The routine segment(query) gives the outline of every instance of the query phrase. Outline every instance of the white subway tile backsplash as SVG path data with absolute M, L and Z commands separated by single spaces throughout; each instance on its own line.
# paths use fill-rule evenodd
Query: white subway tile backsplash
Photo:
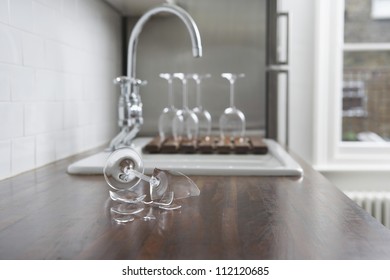
M 77 102 L 73 101 L 66 101 L 64 104 L 64 128 L 67 129 L 69 129 L 78 126 L 78 122 L 80 115 L 80 110 L 84 109 L 83 108 L 79 106 Z
M 7 140 L 8 141 L 0 141 L 0 178 L 4 178 L 12 176 L 11 175 L 11 141 Z
M 8 67 L 0 63 L 0 101 L 10 101 L 11 96 L 10 91 L 10 87 L 9 76 Z
M 14 27 L 28 31 L 33 31 L 33 18 L 32 0 L 11 0 L 9 1 L 10 9 L 10 22 Z
M 105 12 L 104 11 L 100 5 L 99 5 L 101 1 L 89 0 L 78 0 L 77 3 L 77 12 L 78 18 L 80 18 L 84 20 L 85 21 L 90 21 L 100 17 L 100 15 Z M 99 15 L 93 13 L 97 12 L 95 11 L 100 11 Z
M 99 0 L 0 0 L 0 180 L 5 178 L 97 146 L 107 142 L 118 132 L 116 110 L 119 91 L 112 83 L 112 79 L 121 73 L 121 16 L 106 4 Z
M 56 10 L 60 10 L 61 8 L 61 0 L 35 0 L 33 1 L 38 2 L 42 4 L 52 8 Z M 68 1 L 70 0 L 65 0 Z
M 83 126 L 88 125 L 95 122 L 95 121 L 92 115 L 91 114 L 91 107 L 92 101 L 78 101 L 77 104 L 78 115 L 77 124 L 79 126 Z
M 33 2 L 33 7 L 34 19 L 33 17 L 34 32 L 46 38 L 55 39 L 58 37 L 58 18 L 57 16 L 59 12 L 52 8 L 42 4 L 38 2 Z
M 63 100 L 82 100 L 83 96 L 82 89 L 83 91 L 83 85 L 82 81 L 83 77 L 81 75 L 71 74 L 65 74 L 64 77 L 65 82 L 64 85 L 64 89 Z
M 75 19 L 76 17 L 77 19 L 77 0 L 61 0 L 62 13 L 67 17 Z M 49 1 L 51 0 L 47 0 Z
M 84 128 L 75 128 L 77 129 L 62 130 L 56 134 L 55 139 L 56 159 L 62 159 L 71 155 L 78 152 L 85 150 L 85 144 L 88 139 L 86 134 Z
M 63 104 L 60 102 L 32 102 L 25 104 L 24 124 L 25 126 L 25 135 L 35 135 L 40 133 L 44 133 L 56 131 L 63 129 Z
M 21 35 L 19 31 L 8 26 L 4 24 L 0 23 L 0 62 L 4 62 L 8 63 L 17 64 L 22 62 L 21 43 Z
M 1 75 L 1 72 L 0 75 L 0 101 L 5 101 L 10 100 L 10 93 L 8 80 L 6 76 Z
M 9 22 L 9 11 L 8 0 L 0 0 L 0 22 L 7 23 Z
M 40 67 L 44 67 L 45 65 L 45 54 L 44 39 L 40 37 L 27 32 L 22 35 L 22 46 L 23 64 L 27 66 Z
M 25 137 L 12 140 L 11 166 L 11 170 L 12 176 L 26 171 L 35 168 L 35 137 Z
M 107 134 L 106 125 L 103 123 L 99 123 L 97 124 L 95 123 L 84 127 L 85 139 L 93 146 L 99 146 L 104 144 L 108 142 L 106 140 L 107 138 Z M 112 132 L 114 130 L 111 130 L 111 135 L 111 136 L 115 135 Z M 116 124 L 112 124 L 112 127 L 116 127 Z
M 11 93 L 11 98 L 15 101 L 32 100 L 36 98 L 36 86 L 35 71 L 33 68 L 21 66 L 9 66 L 10 81 Z
M 83 63 L 85 62 L 84 56 L 86 52 L 65 44 L 63 44 L 53 41 L 46 41 L 45 47 L 46 57 L 45 57 L 47 68 L 54 70 L 77 74 L 83 74 L 87 66 Z M 98 61 L 101 59 L 95 56 L 94 59 Z
M 91 102 L 79 101 L 65 101 L 64 104 L 64 129 L 68 129 L 89 124 L 93 120 L 90 120 L 94 117 L 91 115 L 91 111 L 90 107 Z
M 64 53 L 63 49 L 64 49 L 63 45 L 57 42 L 50 40 L 46 40 L 45 43 L 45 56 L 46 68 L 53 70 L 59 71 L 63 71 L 64 56 L 63 53 Z
M 46 133 L 44 134 L 40 134 L 36 136 L 36 166 L 38 167 L 47 164 L 56 160 L 55 137 L 56 133 Z
M 80 28 L 78 28 L 77 23 L 74 19 L 66 17 L 62 17 L 62 18 L 58 20 L 57 24 L 58 24 L 57 40 L 65 44 L 67 44 L 73 47 L 79 47 L 81 46 L 80 39 Z
M 61 72 L 50 70 L 45 70 L 40 69 L 36 71 L 36 94 L 39 100 L 45 100 L 50 101 L 57 100 L 61 100 L 64 94 L 64 90 L 66 81 L 64 77 L 66 75 Z
M 98 126 L 99 126 L 97 130 L 97 138 L 99 142 L 100 140 L 100 145 L 104 144 L 107 141 L 104 139 L 111 139 L 112 134 L 113 135 L 116 135 L 119 131 L 118 127 L 116 122 L 114 122 L 106 120 L 106 121 L 99 123 Z
M 22 103 L 4 102 L 0 102 L 0 140 L 4 140 L 23 136 L 23 105 Z
M 114 70 L 113 72 L 104 74 L 93 72 L 92 75 L 86 75 L 83 80 L 84 94 L 84 98 L 90 100 L 102 99 L 106 100 L 110 100 L 114 101 L 117 100 L 120 94 L 120 90 L 119 86 L 118 86 L 113 83 L 113 79 L 117 76 L 120 76 Z
M 82 70 L 84 69 L 83 64 L 83 53 L 82 51 L 72 47 L 64 46 L 63 51 L 63 59 L 64 57 L 63 64 L 62 63 L 64 72 L 79 74 L 83 74 Z
M 105 121 L 112 120 L 114 115 L 112 113 L 114 110 L 110 109 L 107 108 L 107 106 L 108 102 L 99 100 L 100 101 L 93 101 L 91 108 L 91 113 L 96 121 L 98 123 L 107 122 Z M 114 120 L 113 124 L 116 125 L 117 122 Z M 115 111 L 116 114 L 117 110 L 115 110 Z

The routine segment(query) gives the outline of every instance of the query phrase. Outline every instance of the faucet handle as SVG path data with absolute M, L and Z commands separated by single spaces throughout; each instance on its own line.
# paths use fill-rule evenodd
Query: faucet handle
M 120 77 L 116 77 L 113 81 L 113 83 L 120 86 L 121 92 L 121 96 L 126 96 L 128 94 L 129 86 L 131 79 L 129 77 L 125 76 L 118 76 Z
M 118 76 L 120 77 L 116 77 L 113 81 L 113 83 L 120 86 L 122 96 L 126 96 L 130 91 L 129 85 L 132 84 L 138 87 L 141 86 L 148 84 L 146 83 L 148 82 L 144 80 L 144 81 L 138 79 L 132 78 L 127 77 L 129 76 Z
M 125 85 L 129 83 L 130 83 L 131 79 L 129 77 L 125 76 L 118 76 L 120 77 L 116 77 L 113 81 L 114 84 L 119 85 Z
M 143 80 L 132 78 L 127 77 L 129 76 L 118 76 L 120 77 L 116 77 L 113 81 L 113 83 L 121 86 L 124 85 L 130 84 L 130 83 L 138 86 L 142 86 L 147 84 L 147 81 L 145 80 L 141 81 Z

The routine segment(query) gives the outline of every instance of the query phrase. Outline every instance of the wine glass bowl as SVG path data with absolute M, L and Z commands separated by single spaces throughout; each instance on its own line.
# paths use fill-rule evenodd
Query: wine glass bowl
M 223 114 L 220 117 L 219 122 L 221 139 L 228 139 L 232 140 L 236 138 L 241 138 L 245 136 L 246 122 L 244 113 L 235 106 L 235 83 L 237 78 L 245 77 L 245 74 L 222 73 L 221 76 L 229 81 L 230 85 L 230 106 L 224 110 Z
M 205 138 L 210 136 L 211 132 L 212 121 L 211 114 L 203 107 L 202 100 L 201 83 L 203 79 L 209 78 L 212 76 L 209 74 L 200 75 L 198 74 L 191 74 L 189 75 L 196 83 L 196 107 L 193 108 L 193 111 L 196 115 L 198 119 L 198 134 L 201 138 Z
M 221 131 L 221 137 L 222 139 L 229 138 L 231 139 L 240 138 L 244 137 L 245 133 L 245 117 L 243 113 L 243 112 L 236 108 L 234 108 L 228 107 L 230 108 L 226 108 L 220 118 L 219 123 Z
M 172 129 L 172 124 L 175 117 L 177 113 L 177 110 L 173 110 L 169 108 L 164 108 L 159 118 L 159 125 L 158 123 L 159 130 L 159 134 L 160 138 L 162 141 L 173 136 Z
M 172 136 L 173 136 L 172 129 L 172 124 L 178 110 L 174 105 L 173 96 L 173 84 L 172 86 L 173 79 L 173 75 L 169 73 L 159 73 L 161 74 L 159 76 L 163 79 L 167 80 L 168 84 L 168 98 L 169 106 L 164 108 L 159 118 L 158 125 L 159 135 L 161 139 L 162 140 L 163 140 Z
M 194 112 L 188 108 L 188 103 L 187 80 L 187 76 L 183 73 L 174 73 L 173 77 L 181 80 L 183 87 L 183 108 L 180 110 L 178 110 L 173 121 L 172 125 L 173 133 L 175 140 L 196 140 L 198 136 L 199 122 L 198 118 Z

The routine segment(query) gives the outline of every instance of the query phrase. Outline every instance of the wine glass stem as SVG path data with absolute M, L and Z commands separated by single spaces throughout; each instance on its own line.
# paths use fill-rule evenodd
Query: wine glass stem
M 230 83 L 230 107 L 233 108 L 235 107 L 234 102 L 235 102 L 234 97 L 234 83 L 232 80 Z
M 168 83 L 168 95 L 170 107 L 173 108 L 174 106 L 173 93 L 173 89 L 172 80 L 169 80 Z
M 197 107 L 200 108 L 202 107 L 201 100 L 201 92 L 200 81 L 197 81 L 196 88 L 197 86 Z
M 159 182 L 159 181 L 156 177 L 152 176 L 151 177 L 146 175 L 131 168 L 129 168 L 124 172 L 127 174 L 132 174 L 138 178 L 147 182 L 154 186 L 158 186 Z
M 187 82 L 184 78 L 183 83 L 183 108 L 188 108 L 188 99 L 187 86 Z

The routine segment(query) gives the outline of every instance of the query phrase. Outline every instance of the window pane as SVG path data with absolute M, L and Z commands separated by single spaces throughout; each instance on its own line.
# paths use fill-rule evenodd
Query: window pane
M 344 53 L 342 115 L 342 141 L 375 141 L 379 142 L 390 141 L 390 31 L 390 0 L 345 0 Z
M 343 91 L 343 112 L 342 133 L 343 141 L 386 141 L 390 140 L 390 51 L 355 51 L 351 52 L 344 52 L 344 68 Z
M 390 0 L 345 0 L 345 24 L 344 39 L 345 43 L 385 43 L 390 42 Z

